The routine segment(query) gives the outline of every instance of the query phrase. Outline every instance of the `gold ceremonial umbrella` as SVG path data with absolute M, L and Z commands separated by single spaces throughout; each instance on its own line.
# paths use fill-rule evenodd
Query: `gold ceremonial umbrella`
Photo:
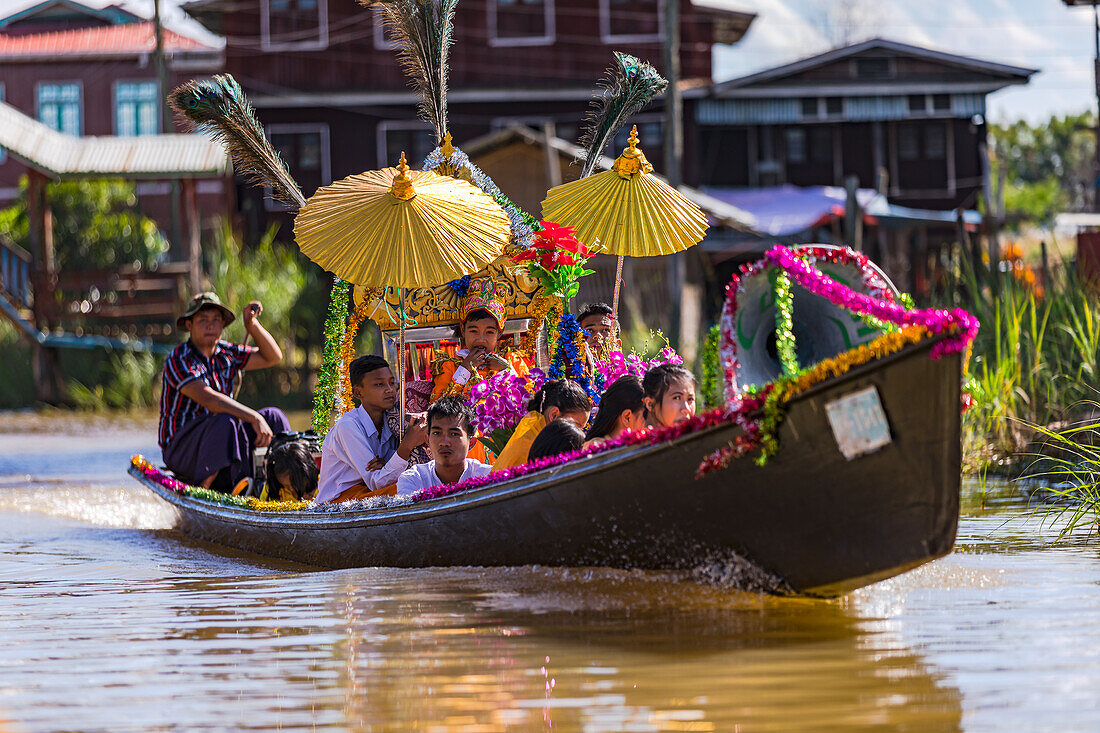
M 580 241 L 601 243 L 604 253 L 619 255 L 613 308 L 616 319 L 623 258 L 671 254 L 685 250 L 703 240 L 707 227 L 706 217 L 701 209 L 672 187 L 653 175 L 653 168 L 637 145 L 639 139 L 636 125 L 631 132 L 628 145 L 610 170 L 558 186 L 550 190 L 542 204 L 543 218 L 575 229 Z
M 404 288 L 420 286 L 434 286 L 480 271 L 497 258 L 511 238 L 510 222 L 499 203 L 470 183 L 428 171 L 410 171 L 403 152 L 397 167 L 357 174 L 319 189 L 298 212 L 294 225 L 295 238 L 303 253 L 326 270 L 351 283 L 368 287 L 398 287 L 401 314 L 398 345 L 400 413 L 404 417 L 405 402 L 404 375 Z
M 498 257 L 511 237 L 509 218 L 493 198 L 469 183 L 428 171 L 409 171 L 403 152 L 398 167 L 354 175 L 319 189 L 298 212 L 294 225 L 295 238 L 303 253 L 320 266 L 347 281 L 367 287 L 422 287 L 439 285 L 482 269 Z

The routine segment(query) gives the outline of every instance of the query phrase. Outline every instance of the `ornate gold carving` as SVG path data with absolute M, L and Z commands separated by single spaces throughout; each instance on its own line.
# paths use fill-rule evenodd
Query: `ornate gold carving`
M 506 256 L 496 260 L 487 268 L 472 276 L 471 292 L 480 280 L 491 279 L 496 283 L 498 297 L 506 304 L 506 319 L 522 319 L 532 316 L 532 304 L 540 293 L 539 282 L 528 277 L 525 269 L 518 266 Z M 406 313 L 416 322 L 417 327 L 453 325 L 460 321 L 461 298 L 447 283 L 433 288 L 422 288 L 407 290 L 405 300 Z M 357 304 L 369 301 L 368 315 L 383 330 L 398 329 L 399 300 L 397 290 L 367 289 L 356 286 L 354 296 Z M 382 292 L 386 293 L 385 302 L 382 302 Z
M 628 146 L 613 164 L 613 168 L 621 178 L 628 179 L 640 173 L 652 173 L 654 169 L 645 156 L 642 150 L 637 147 L 639 140 L 636 124 L 630 133 Z
M 398 173 L 394 178 L 388 193 L 400 200 L 412 200 L 416 195 L 411 178 L 408 174 L 409 170 L 404 152 L 402 152 L 400 158 L 399 163 L 397 167 Z
M 464 166 L 460 167 L 450 162 L 451 156 L 458 150 L 453 146 L 451 133 L 447 132 L 444 136 L 441 152 L 443 156 L 443 162 L 432 170 L 441 175 L 447 176 L 472 183 L 472 174 L 468 167 Z

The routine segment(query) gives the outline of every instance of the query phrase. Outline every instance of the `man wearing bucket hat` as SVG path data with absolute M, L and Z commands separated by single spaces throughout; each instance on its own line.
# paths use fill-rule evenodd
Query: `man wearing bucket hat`
M 252 454 L 254 447 L 269 445 L 274 433 L 289 431 L 289 421 L 281 410 L 269 407 L 254 411 L 232 397 L 234 381 L 241 371 L 270 367 L 282 361 L 282 351 L 258 319 L 263 307 L 258 301 L 251 302 L 242 314 L 245 331 L 255 340 L 256 347 L 230 343 L 221 339 L 223 329 L 235 320 L 235 316 L 212 291 L 197 294 L 176 322 L 179 329 L 188 332 L 189 338 L 174 349 L 164 363 L 159 438 L 165 464 L 183 479 L 206 488 L 229 491 L 242 479 L 252 475 Z

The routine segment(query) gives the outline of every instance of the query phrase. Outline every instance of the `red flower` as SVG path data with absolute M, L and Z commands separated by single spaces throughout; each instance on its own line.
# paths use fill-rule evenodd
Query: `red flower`
M 574 265 L 577 261 L 575 256 L 566 252 L 559 252 L 554 256 L 558 265 Z
M 544 269 L 549 270 L 556 266 L 556 255 L 552 253 L 542 254 L 540 260 L 540 264 Z
M 539 255 L 532 249 L 527 249 L 511 258 L 513 262 L 522 262 L 535 260 Z

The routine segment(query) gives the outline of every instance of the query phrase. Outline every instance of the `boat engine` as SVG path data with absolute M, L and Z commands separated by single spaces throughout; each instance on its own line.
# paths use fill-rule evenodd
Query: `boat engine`
M 738 297 L 734 333 L 740 367 L 735 378 L 735 388 L 740 389 L 750 385 L 761 385 L 773 380 L 782 374 L 776 343 L 776 304 L 769 268 L 742 281 L 742 290 Z M 800 367 L 806 367 L 872 340 L 881 335 L 881 331 L 868 324 L 860 317 L 806 291 L 792 281 L 793 311 L 793 331 L 796 343 L 796 354 Z M 813 265 L 836 281 L 856 291 L 871 295 L 880 294 L 884 288 L 897 295 L 898 290 L 881 269 L 872 264 L 870 275 L 865 275 L 856 264 L 836 263 L 819 258 Z M 840 246 L 812 245 L 815 249 L 844 250 Z

